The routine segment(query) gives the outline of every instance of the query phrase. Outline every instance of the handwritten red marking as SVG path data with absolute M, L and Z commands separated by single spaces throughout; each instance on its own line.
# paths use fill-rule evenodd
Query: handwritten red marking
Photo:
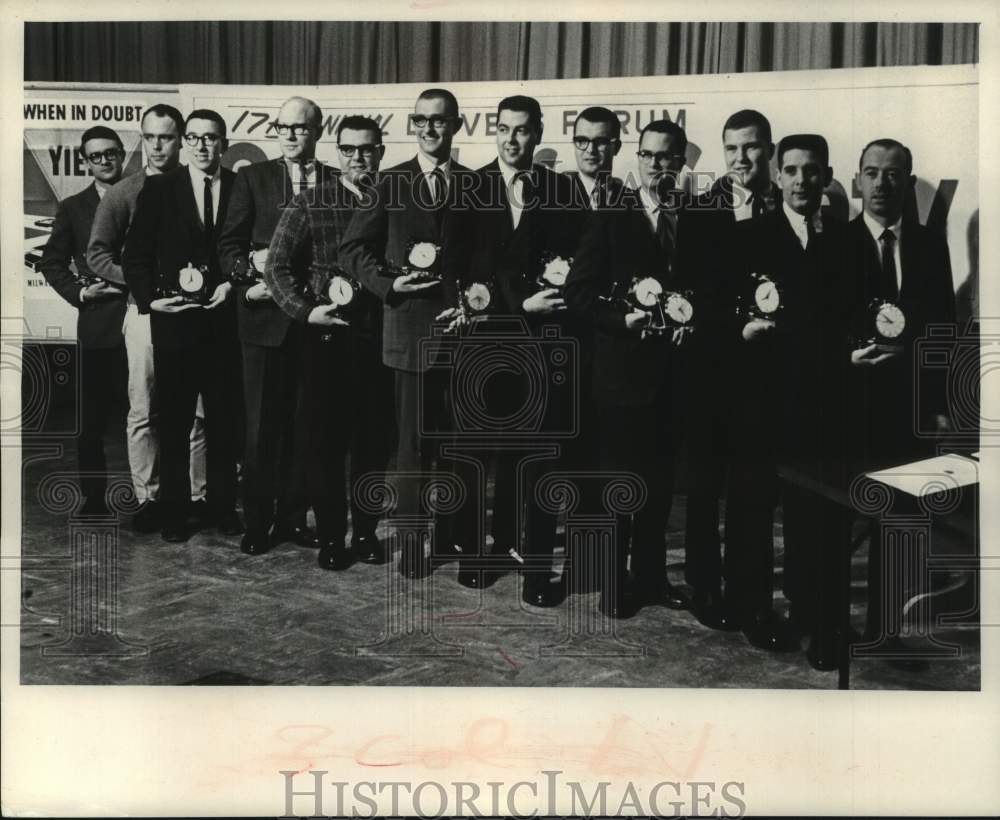
M 500 654 L 514 669 L 518 669 L 519 665 L 507 655 L 501 647 L 497 646 L 496 649 Z

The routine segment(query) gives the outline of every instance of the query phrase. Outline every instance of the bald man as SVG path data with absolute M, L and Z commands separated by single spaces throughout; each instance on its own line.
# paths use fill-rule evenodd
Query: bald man
M 271 128 L 276 132 L 282 157 L 242 167 L 237 176 L 227 218 L 219 239 L 219 251 L 223 272 L 232 275 L 237 283 L 237 311 L 243 363 L 246 428 L 243 474 L 244 511 L 247 530 L 240 548 L 247 555 L 263 554 L 275 544 L 288 541 L 304 546 L 319 547 L 315 534 L 306 527 L 306 506 L 293 461 L 293 434 L 302 331 L 276 304 L 263 280 L 264 258 L 282 212 L 296 194 L 315 190 L 317 183 L 328 183 L 339 172 L 315 159 L 316 144 L 321 135 L 322 111 L 312 100 L 294 96 L 283 103 Z

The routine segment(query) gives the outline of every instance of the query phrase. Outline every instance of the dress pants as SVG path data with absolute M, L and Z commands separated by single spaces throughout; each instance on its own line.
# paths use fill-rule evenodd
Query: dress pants
M 631 540 L 631 568 L 640 596 L 647 590 L 654 591 L 667 580 L 665 532 L 672 502 L 673 484 L 673 442 L 669 422 L 669 405 L 664 388 L 652 403 L 639 406 L 623 406 L 603 404 L 599 407 L 600 431 L 600 464 L 604 471 L 630 471 L 637 474 L 645 485 L 646 499 L 644 506 L 632 516 L 618 515 L 614 553 L 602 562 L 607 571 L 601 583 L 602 593 L 619 602 L 624 589 L 628 548 Z
M 296 416 L 299 397 L 299 373 L 302 355 L 300 326 L 292 325 L 281 345 L 270 347 L 242 342 L 243 389 L 246 424 L 242 482 L 245 521 L 248 531 L 260 536 L 269 532 L 277 517 L 279 522 L 295 526 L 304 526 L 306 507 L 301 475 L 295 458 Z
M 81 492 L 89 500 L 102 502 L 107 484 L 107 472 L 104 449 L 104 440 L 109 418 L 117 401 L 123 397 L 125 390 L 125 348 L 120 345 L 112 348 L 102 349 L 80 348 L 80 372 L 78 390 L 80 398 L 80 429 L 77 445 Z
M 239 353 L 235 344 L 227 340 L 209 339 L 184 348 L 154 347 L 154 354 L 160 418 L 160 499 L 166 521 L 183 521 L 191 491 L 189 478 L 190 460 L 189 439 L 199 394 L 204 402 L 207 483 L 206 496 L 210 511 L 216 514 L 227 513 L 234 509 L 236 497 L 236 461 L 239 448 Z
M 160 485 L 158 423 L 155 395 L 154 358 L 149 314 L 139 314 L 136 304 L 130 300 L 123 323 L 123 332 L 128 364 L 128 394 L 129 408 L 126 421 L 128 458 L 137 500 L 141 502 L 158 499 Z M 204 416 L 203 403 L 199 395 L 194 419 L 189 435 L 191 500 L 196 501 L 205 499 L 206 483 Z
M 318 535 L 324 541 L 344 542 L 348 527 L 348 507 L 347 460 L 350 455 L 350 487 L 352 491 L 363 474 L 384 472 L 394 436 L 392 373 L 382 363 L 377 343 L 372 337 L 340 327 L 328 330 L 307 326 L 303 335 L 296 450 L 304 477 L 303 496 L 315 512 Z M 350 503 L 352 530 L 355 535 L 374 535 L 378 522 L 377 517 L 358 508 L 351 491 Z

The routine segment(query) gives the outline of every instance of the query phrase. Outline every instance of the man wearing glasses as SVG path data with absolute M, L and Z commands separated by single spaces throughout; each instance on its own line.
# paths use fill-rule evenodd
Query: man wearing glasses
M 430 470 L 435 454 L 433 444 L 421 435 L 420 422 L 444 430 L 451 428 L 446 400 L 450 371 L 421 360 L 421 339 L 430 337 L 434 319 L 456 304 L 455 239 L 460 223 L 454 212 L 463 193 L 468 191 L 469 170 L 451 159 L 452 140 L 461 123 L 456 97 L 445 89 L 430 89 L 420 93 L 410 120 L 417 140 L 417 156 L 381 174 L 372 205 L 356 212 L 340 249 L 345 269 L 383 302 L 383 362 L 393 371 L 398 439 L 396 470 L 411 474 Z M 434 540 L 437 554 L 454 554 L 454 546 L 470 538 L 455 530 L 453 516 L 438 519 Z M 409 545 L 398 567 L 405 577 L 422 577 L 429 569 L 422 544 Z M 400 483 L 398 514 L 421 515 L 420 483 L 411 478 Z M 454 465 L 438 458 L 438 468 L 443 472 L 454 472 Z M 417 399 L 425 402 L 421 413 Z M 416 259 L 410 253 L 420 247 Z
M 575 120 L 573 141 L 575 157 L 578 171 L 567 173 L 573 183 L 575 203 L 582 203 L 592 211 L 616 202 L 621 193 L 622 181 L 612 175 L 613 163 L 621 147 L 620 135 L 621 127 L 617 114 L 604 107 L 593 106 L 582 110 Z
M 394 423 L 392 405 L 392 373 L 381 363 L 381 303 L 373 294 L 344 279 L 339 266 L 338 248 L 356 209 L 363 208 L 372 190 L 384 150 L 381 129 L 374 120 L 361 116 L 347 116 L 336 130 L 341 173 L 321 183 L 314 195 L 300 194 L 283 211 L 273 237 L 264 276 L 277 304 L 304 332 L 297 429 L 308 433 L 297 466 L 305 478 L 306 498 L 314 507 L 321 546 L 318 563 L 325 570 L 343 570 L 355 559 L 368 563 L 384 563 L 386 557 L 376 537 L 377 518 L 351 503 L 351 551 L 346 549 L 348 490 L 345 480 L 345 458 L 350 454 L 351 487 L 366 473 L 385 471 Z M 346 296 L 352 297 L 347 305 L 332 303 Z
M 306 506 L 295 457 L 295 417 L 302 344 L 300 329 L 274 301 L 262 274 L 277 221 L 294 196 L 329 181 L 335 171 L 315 158 L 316 144 L 321 135 L 322 111 L 312 100 L 293 96 L 281 105 L 274 126 L 282 157 L 244 166 L 237 175 L 225 223 L 219 235 L 219 253 L 223 274 L 235 277 L 235 300 L 242 354 L 244 399 L 246 418 L 243 472 L 244 511 L 247 530 L 240 547 L 246 555 L 265 554 L 273 545 L 288 541 L 304 546 L 319 547 L 315 534 L 306 527 Z
M 139 196 L 132 228 L 127 237 L 122 261 L 126 280 L 141 313 L 150 313 L 160 413 L 162 537 L 169 542 L 184 541 L 190 536 L 184 514 L 189 490 L 187 434 L 192 424 L 199 392 L 204 400 L 207 455 L 207 500 L 212 522 L 223 535 L 236 535 L 244 531 L 236 511 L 236 439 L 238 359 L 235 320 L 230 293 L 232 285 L 223 274 L 217 252 L 217 225 L 224 223 L 235 174 L 219 165 L 227 146 L 225 121 L 214 111 L 199 108 L 188 116 L 183 137 L 188 153 L 188 165 L 149 179 Z
M 94 276 L 87 265 L 86 252 L 93 220 L 98 204 L 110 187 L 121 178 L 124 156 L 122 141 L 114 131 L 104 126 L 94 126 L 83 133 L 80 150 L 95 181 L 82 191 L 63 200 L 58 208 L 51 236 L 44 249 L 39 268 L 47 281 L 63 299 L 78 309 L 77 334 L 80 368 L 80 432 L 77 444 L 81 491 L 85 499 L 81 515 L 107 515 L 105 500 L 106 472 L 103 439 L 112 406 L 122 385 L 124 359 L 121 329 L 125 313 L 126 295 L 124 288 Z
M 677 176 L 684 165 L 687 140 L 683 129 L 667 119 L 649 123 L 640 134 L 638 157 L 640 189 L 624 191 L 620 203 L 597 212 L 585 231 L 567 281 L 565 298 L 572 309 L 589 319 L 595 329 L 593 385 L 601 431 L 600 462 L 602 471 L 633 471 L 643 478 L 647 493 L 646 503 L 631 519 L 619 516 L 613 555 L 606 558 L 606 568 L 601 581 L 600 611 L 610 618 L 627 617 L 638 606 L 653 604 L 681 610 L 688 602 L 669 582 L 666 571 L 665 531 L 673 492 L 673 449 L 671 423 L 671 334 L 650 333 L 645 330 L 653 315 L 622 296 L 636 279 L 653 277 L 665 288 L 669 283 L 676 245 Z M 630 540 L 635 596 L 626 596 L 626 559 Z
M 132 223 L 137 197 L 148 178 L 175 169 L 179 162 L 184 121 L 178 109 L 165 104 L 157 104 L 145 110 L 140 125 L 147 163 L 140 172 L 126 177 L 109 189 L 97 208 L 87 251 L 87 259 L 90 269 L 101 278 L 125 287 L 121 257 L 126 235 Z M 159 492 L 159 441 L 153 404 L 155 387 L 150 317 L 139 313 L 134 297 L 130 295 L 120 332 L 124 339 L 128 364 L 128 394 L 129 408 L 126 422 L 128 458 L 136 495 L 141 505 L 131 523 L 137 532 L 152 532 L 160 527 Z M 190 432 L 190 455 L 191 509 L 197 517 L 204 517 L 198 511 L 205 506 L 205 441 L 202 404 L 199 398 L 195 420 Z

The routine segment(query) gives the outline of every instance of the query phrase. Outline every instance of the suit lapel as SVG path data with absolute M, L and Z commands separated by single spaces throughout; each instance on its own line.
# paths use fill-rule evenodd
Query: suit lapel
M 185 166 L 176 172 L 175 177 L 172 181 L 175 197 L 179 211 L 192 237 L 203 238 L 204 227 L 199 216 L 198 207 L 193 188 L 190 173 Z
M 900 247 L 901 279 L 900 300 L 912 300 L 922 284 L 917 278 L 917 273 L 920 269 L 919 226 L 914 223 L 904 223 Z

